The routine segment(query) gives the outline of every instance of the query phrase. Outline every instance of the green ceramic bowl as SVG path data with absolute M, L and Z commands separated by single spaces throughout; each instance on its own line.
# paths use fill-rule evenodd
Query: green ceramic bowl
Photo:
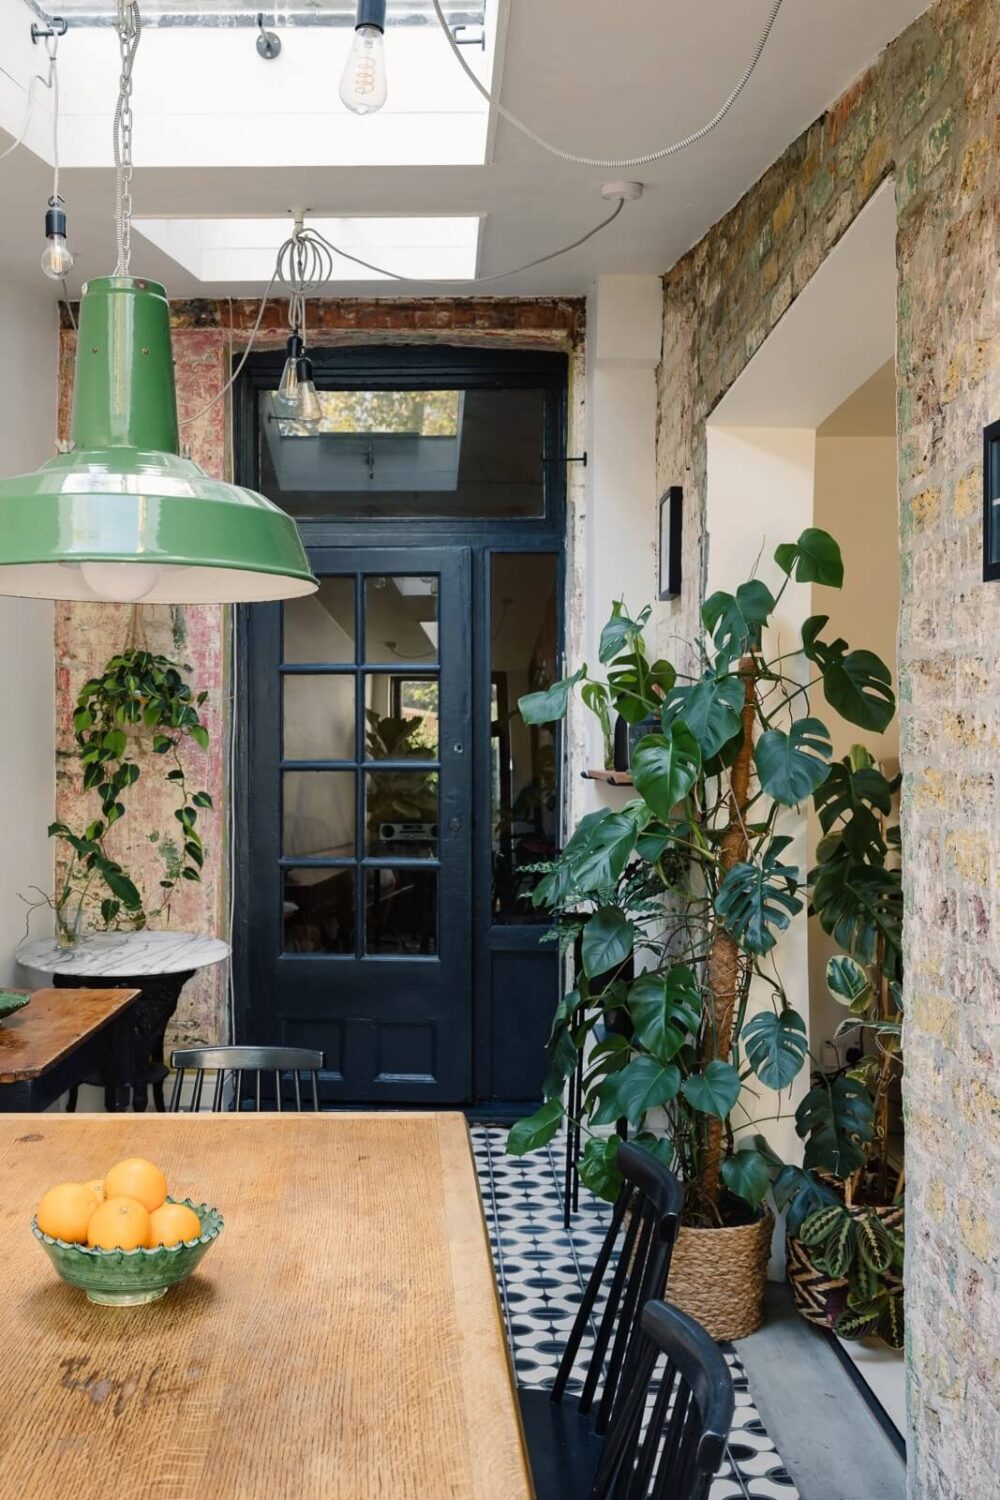
M 222 1230 L 223 1218 L 215 1208 L 185 1200 L 181 1200 L 198 1215 L 202 1228 L 200 1238 L 175 1246 L 153 1249 L 107 1250 L 67 1243 L 43 1233 L 33 1218 L 31 1230 L 50 1258 L 59 1276 L 68 1283 L 85 1291 L 90 1301 L 108 1306 L 134 1306 L 154 1301 L 163 1296 L 170 1287 L 184 1280 L 195 1270 Z
M 0 989 L 0 1020 L 29 1004 L 30 996 L 24 992 Z

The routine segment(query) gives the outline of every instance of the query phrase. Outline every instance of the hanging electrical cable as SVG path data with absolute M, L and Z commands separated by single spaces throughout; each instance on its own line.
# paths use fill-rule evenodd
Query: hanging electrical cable
M 737 82 L 713 117 L 698 129 L 668 146 L 626 158 L 612 159 L 584 156 L 564 149 L 548 141 L 502 104 L 481 81 L 466 59 L 447 22 L 440 0 L 431 0 L 435 15 L 453 53 L 466 76 L 480 94 L 503 119 L 548 153 L 571 163 L 607 170 L 629 170 L 662 160 L 685 150 L 710 133 L 727 115 L 749 81 L 762 55 L 782 4 L 784 0 L 772 0 L 767 19 L 748 62 Z
M 41 269 L 46 276 L 61 283 L 65 293 L 65 279 L 73 268 L 74 259 L 67 243 L 67 219 L 60 192 L 60 165 L 59 142 L 60 104 L 58 63 L 57 54 L 59 35 L 55 33 L 45 39 L 49 58 L 52 95 L 52 134 L 53 184 L 44 219 L 45 246 L 41 258 Z

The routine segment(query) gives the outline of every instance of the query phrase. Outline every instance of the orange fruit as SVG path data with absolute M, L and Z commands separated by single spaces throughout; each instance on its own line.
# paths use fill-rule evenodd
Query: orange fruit
M 106 1198 L 123 1197 L 134 1199 L 143 1205 L 149 1213 L 163 1204 L 167 1196 L 167 1181 L 161 1170 L 148 1160 L 138 1157 L 123 1159 L 112 1167 L 105 1177 L 103 1186 Z
M 58 1185 L 50 1189 L 43 1195 L 36 1212 L 36 1220 L 43 1233 L 70 1243 L 82 1243 L 86 1241 L 89 1221 L 99 1202 L 98 1198 L 88 1185 L 70 1182 Z
M 148 1248 L 174 1245 L 199 1238 L 202 1232 L 201 1222 L 197 1214 L 190 1208 L 183 1204 L 166 1202 L 150 1215 L 150 1237 L 148 1241 Z
M 103 1179 L 98 1179 L 88 1180 L 84 1185 L 94 1194 L 97 1201 L 103 1201 L 105 1195 Z
M 148 1247 L 150 1231 L 150 1214 L 141 1202 L 122 1196 L 113 1196 L 107 1198 L 94 1209 L 87 1228 L 87 1242 L 89 1246 L 110 1250 L 115 1249 L 131 1250 Z

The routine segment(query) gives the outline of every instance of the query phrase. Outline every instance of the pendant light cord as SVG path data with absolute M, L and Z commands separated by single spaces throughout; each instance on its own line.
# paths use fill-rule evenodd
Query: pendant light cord
M 29 81 L 24 118 L 19 132 L 11 144 L 0 153 L 0 161 L 4 160 L 23 144 L 29 128 L 34 109 L 36 84 L 54 91 L 54 98 L 57 98 L 58 83 L 56 55 L 59 37 L 54 35 L 45 39 L 48 62 L 48 74 L 34 73 Z M 58 166 L 56 162 L 56 181 L 58 185 Z
M 113 144 L 116 175 L 116 200 L 115 219 L 117 246 L 116 276 L 128 276 L 130 271 L 132 202 L 131 189 L 133 173 L 132 147 L 133 119 L 131 105 L 132 75 L 142 27 L 138 0 L 118 0 L 118 15 L 115 28 L 118 35 L 121 59 L 119 93 L 113 121 Z
M 712 118 L 696 130 L 670 145 L 630 157 L 615 159 L 583 156 L 564 149 L 548 141 L 502 104 L 480 80 L 464 55 L 446 20 L 440 0 L 432 0 L 434 12 L 453 54 L 470 82 L 498 115 L 545 151 L 567 162 L 600 169 L 621 170 L 642 167 L 677 154 L 704 138 L 725 118 L 749 81 L 763 53 L 783 0 L 772 0 L 767 19 L 748 62 L 737 82 Z

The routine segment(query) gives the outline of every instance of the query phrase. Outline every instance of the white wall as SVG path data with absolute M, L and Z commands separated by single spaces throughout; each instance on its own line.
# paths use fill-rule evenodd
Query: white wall
M 30 978 L 16 969 L 13 953 L 25 930 L 25 907 L 18 893 L 30 894 L 31 885 L 52 892 L 53 854 L 45 829 L 54 816 L 55 783 L 53 609 L 51 602 L 21 600 L 0 596 L 0 700 L 5 704 L 5 726 L 0 741 L 0 784 L 3 788 L 2 838 L 0 842 L 0 983 L 30 985 Z M 55 301 L 45 288 L 0 287 L 0 341 L 6 373 L 0 405 L 0 471 L 6 476 L 31 470 L 53 453 L 56 418 L 57 313 Z M 51 932 L 51 915 L 46 911 L 35 914 L 32 930 L 39 936 Z
M 623 597 L 633 613 L 656 599 L 656 367 L 660 357 L 662 333 L 662 283 L 655 276 L 606 276 L 597 281 L 587 302 L 586 507 L 582 552 L 583 568 L 575 567 L 569 604 L 568 648 L 580 647 L 580 654 L 567 654 L 567 663 L 573 671 L 585 659 L 592 673 L 599 674 L 598 641 L 614 601 Z M 597 807 L 620 804 L 628 793 L 592 782 L 580 783 L 579 772 L 604 766 L 603 742 L 597 721 L 577 703 L 572 710 L 568 799 L 570 828 L 582 814 Z
M 896 673 L 899 590 L 897 494 L 897 460 L 893 408 L 889 411 L 889 435 L 851 435 L 838 423 L 838 435 L 829 434 L 826 423 L 816 435 L 815 524 L 837 538 L 846 564 L 843 590 L 815 590 L 814 611 L 831 617 L 825 638 L 844 637 L 852 647 L 872 650 Z M 828 958 L 841 950 L 813 918 L 809 929 L 810 1031 L 814 1053 L 827 1066 L 834 1066 L 834 1054 L 828 1044 L 846 1013 L 828 992 L 824 978 Z M 895 718 L 883 735 L 847 724 L 832 711 L 821 715 L 831 731 L 835 758 L 843 757 L 855 743 L 863 744 L 891 775 L 899 769 L 899 721 Z M 809 859 L 812 864 L 821 830 L 814 812 L 809 811 Z

